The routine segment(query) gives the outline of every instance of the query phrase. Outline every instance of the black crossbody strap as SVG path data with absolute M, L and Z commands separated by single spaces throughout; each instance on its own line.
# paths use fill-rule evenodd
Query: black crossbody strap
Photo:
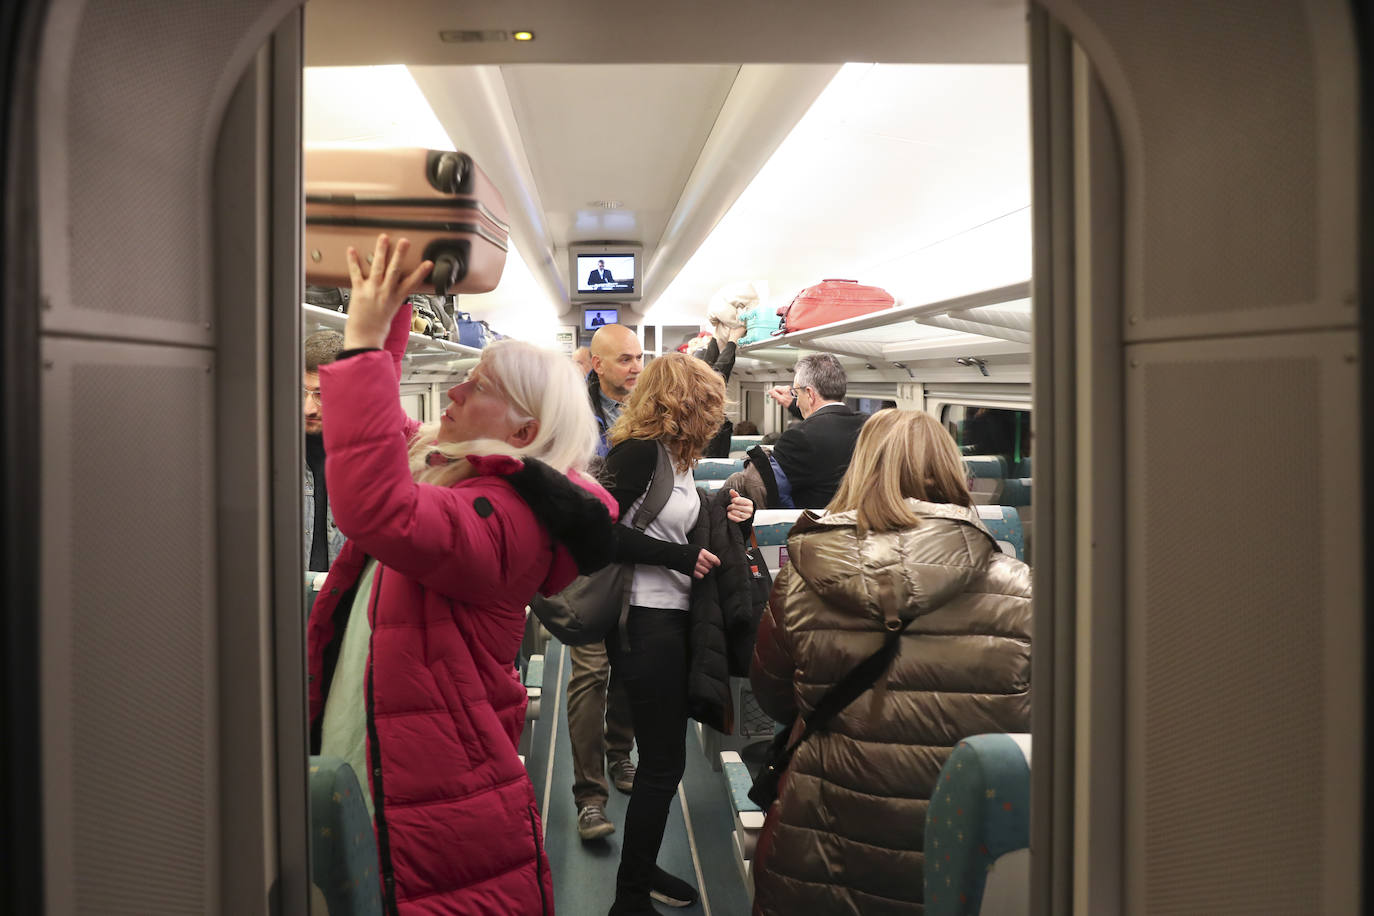
M 789 758 L 796 748 L 814 732 L 823 728 L 832 717 L 847 706 L 873 685 L 892 663 L 901 635 L 914 618 L 905 621 L 895 630 L 889 631 L 882 647 L 857 665 L 824 695 L 805 722 L 803 733 L 792 743 L 786 752 Z

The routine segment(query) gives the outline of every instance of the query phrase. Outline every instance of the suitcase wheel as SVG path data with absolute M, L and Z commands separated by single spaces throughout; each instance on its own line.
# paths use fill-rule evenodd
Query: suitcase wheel
M 459 194 L 467 175 L 467 157 L 455 152 L 443 152 L 436 154 L 431 154 L 430 171 L 429 177 L 432 185 L 440 192 L 450 194 Z
M 454 253 L 445 253 L 434 258 L 434 269 L 431 275 L 430 281 L 434 288 L 436 295 L 442 296 L 447 295 L 448 290 L 457 283 L 464 271 L 464 262 L 461 255 Z

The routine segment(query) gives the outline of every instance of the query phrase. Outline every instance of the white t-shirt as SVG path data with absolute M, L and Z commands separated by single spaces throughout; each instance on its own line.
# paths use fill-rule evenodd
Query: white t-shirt
M 691 468 L 686 471 L 675 473 L 672 492 L 660 513 L 645 529 L 645 534 L 663 541 L 680 544 L 688 544 L 688 535 L 697 522 L 700 510 L 700 501 Z M 636 564 L 631 589 L 631 605 L 668 609 L 688 610 L 690 606 L 691 577 L 663 566 Z M 631 527 L 636 514 L 647 495 L 647 490 L 634 503 L 621 521 Z

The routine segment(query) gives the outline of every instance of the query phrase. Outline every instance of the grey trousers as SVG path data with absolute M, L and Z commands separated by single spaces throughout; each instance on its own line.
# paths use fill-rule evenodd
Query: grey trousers
M 578 810 L 588 803 L 605 804 L 609 795 L 605 764 L 629 758 L 634 738 L 628 697 L 620 680 L 611 685 L 610 666 L 603 642 L 588 645 L 569 647 L 572 665 L 567 694 L 568 704 L 567 720 L 572 751 L 574 776 L 573 794 Z

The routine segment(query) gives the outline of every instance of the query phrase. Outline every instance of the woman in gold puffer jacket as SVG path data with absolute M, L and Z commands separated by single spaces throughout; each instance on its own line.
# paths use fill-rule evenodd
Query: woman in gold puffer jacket
M 925 813 L 941 767 L 958 740 L 982 732 L 1027 732 L 1030 720 L 1031 577 L 1027 565 L 1001 553 L 973 510 L 957 446 L 936 420 L 922 411 L 883 410 L 872 416 L 861 432 L 846 476 L 824 516 L 803 515 L 788 537 L 789 564 L 781 571 L 759 628 L 750 678 L 760 706 L 780 722 L 807 716 L 831 687 L 882 645 L 888 628 L 914 617 L 901 637 L 898 652 L 886 675 L 798 748 L 767 816 L 753 860 L 757 914 L 922 914 Z

